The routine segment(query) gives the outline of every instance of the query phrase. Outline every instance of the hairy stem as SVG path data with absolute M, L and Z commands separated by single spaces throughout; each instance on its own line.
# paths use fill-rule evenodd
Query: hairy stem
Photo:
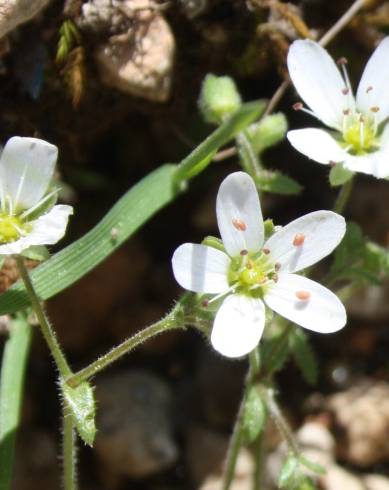
M 177 310 L 181 305 L 178 304 L 166 317 L 161 320 L 142 330 L 133 336 L 129 338 L 86 367 L 74 374 L 68 376 L 65 380 L 68 385 L 74 388 L 83 382 L 89 379 L 143 343 L 147 340 L 155 336 L 167 331 L 184 327 L 181 315 L 179 315 Z
M 342 214 L 345 208 L 350 197 L 353 185 L 353 178 L 352 178 L 346 182 L 341 188 L 341 190 L 340 190 L 333 209 L 336 213 Z
M 0 490 L 7 490 L 11 489 L 13 463 L 14 459 L 15 442 L 20 419 L 20 414 L 23 397 L 23 393 L 26 367 L 32 334 L 32 328 L 28 323 L 26 317 L 21 315 L 11 321 L 9 338 L 5 343 L 1 368 L 0 393 Z
M 71 375 L 71 370 L 60 347 L 54 331 L 53 330 L 41 304 L 31 280 L 29 272 L 24 263 L 24 258 L 17 254 L 15 257 L 19 272 L 24 284 L 41 329 L 43 335 L 57 366 L 62 378 L 67 377 Z
M 64 403 L 63 412 L 63 482 L 64 490 L 76 490 L 78 486 L 77 483 L 77 474 L 76 469 L 77 457 L 76 440 L 77 438 L 72 418 L 66 405 Z

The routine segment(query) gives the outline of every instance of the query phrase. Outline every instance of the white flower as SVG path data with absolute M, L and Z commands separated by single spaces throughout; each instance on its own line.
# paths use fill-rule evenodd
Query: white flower
M 315 42 L 308 40 L 298 40 L 291 45 L 287 60 L 290 77 L 298 93 L 311 110 L 304 109 L 302 104 L 296 104 L 294 108 L 304 110 L 323 122 L 330 130 L 311 128 L 289 131 L 286 137 L 296 149 L 310 158 L 322 164 L 339 163 L 351 171 L 360 172 L 382 178 L 389 176 L 389 127 L 387 123 L 389 114 L 389 37 L 386 37 L 379 45 L 367 63 L 358 87 L 356 97 L 354 97 L 345 66 L 345 59 L 339 61 L 343 75 L 325 49 Z
M 330 211 L 318 211 L 303 216 L 277 231 L 264 243 L 264 227 L 258 194 L 254 182 L 247 173 L 237 172 L 228 176 L 222 183 L 218 192 L 216 209 L 218 224 L 225 252 L 203 245 L 186 243 L 177 248 L 172 259 L 174 276 L 181 286 L 196 293 L 217 294 L 214 299 L 226 296 L 216 315 L 211 335 L 211 341 L 214 348 L 226 357 L 240 357 L 254 349 L 260 340 L 265 324 L 265 304 L 274 311 L 301 326 L 317 332 L 330 333 L 340 329 L 346 324 L 346 315 L 344 307 L 338 298 L 330 291 L 312 280 L 294 273 L 310 266 L 329 254 L 339 243 L 345 234 L 345 223 L 343 217 Z
M 23 137 L 13 137 L 7 141 L 0 158 L 0 255 L 19 254 L 30 246 L 54 244 L 63 237 L 69 217 L 73 212 L 73 207 L 65 205 L 50 206 L 51 200 L 56 198 L 57 190 L 50 192 L 48 188 L 53 174 L 58 153 L 57 147 L 40 139 Z

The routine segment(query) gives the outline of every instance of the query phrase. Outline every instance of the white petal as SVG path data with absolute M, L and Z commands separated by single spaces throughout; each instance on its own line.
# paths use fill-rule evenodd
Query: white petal
M 24 250 L 34 245 L 51 245 L 56 243 L 64 236 L 68 221 L 69 216 L 73 213 L 73 207 L 66 205 L 55 205 L 48 213 L 43 215 L 33 222 L 31 222 L 32 228 L 29 234 L 13 242 L 2 245 L 0 245 L 0 255 L 19 254 Z
M 389 176 L 389 123 L 385 127 L 380 139 L 381 147 L 379 150 L 365 155 L 360 156 L 348 155 L 343 165 L 350 170 L 375 176 L 377 178 L 384 178 Z
M 2 200 L 8 195 L 11 199 L 16 212 L 29 208 L 37 204 L 46 192 L 54 171 L 55 164 L 57 159 L 58 151 L 57 147 L 45 141 L 36 138 L 18 137 L 14 137 L 8 140 L 1 155 L 0 162 L 0 172 L 1 190 Z
M 315 42 L 308 40 L 296 40 L 290 47 L 287 59 L 288 68 L 291 79 L 298 93 L 303 100 L 319 118 L 327 125 L 334 128 L 341 129 L 343 115 L 342 110 L 348 107 L 347 102 L 354 104 L 351 94 L 345 95 L 341 92 L 345 87 L 345 83 L 336 65 L 325 49 Z
M 347 320 L 345 308 L 337 296 L 328 289 L 316 282 L 305 277 L 293 274 L 279 274 L 278 282 L 271 288 L 264 298 L 265 303 L 278 314 L 307 329 L 321 333 L 330 333 L 338 331 L 345 326 Z M 311 296 L 306 300 L 299 299 L 295 294 L 301 292 L 306 292 Z
M 263 302 L 259 299 L 255 299 L 242 295 L 234 294 L 227 297 L 222 304 L 217 313 L 214 323 L 211 335 L 211 342 L 214 348 L 224 356 L 234 358 L 244 356 L 253 350 L 258 344 L 261 338 L 263 332 L 265 321 L 265 308 Z
M 220 186 L 217 197 L 216 209 L 218 225 L 225 249 L 231 257 L 235 257 L 243 250 L 247 250 L 250 252 L 257 252 L 263 243 L 264 231 L 262 214 L 257 190 L 253 179 L 247 174 L 243 172 L 236 172 L 226 177 Z
M 370 107 L 379 107 L 379 111 L 376 114 L 378 124 L 389 116 L 389 100 L 388 96 L 389 74 L 389 37 L 386 37 L 378 46 L 370 58 L 363 73 L 357 92 L 357 107 L 363 112 L 369 113 Z
M 227 290 L 229 286 L 227 276 L 230 259 L 225 253 L 216 249 L 204 245 L 185 243 L 176 249 L 172 258 L 173 273 L 178 283 L 184 288 L 194 292 L 205 293 L 219 293 Z
M 294 130 L 287 132 L 287 138 L 294 148 L 311 159 L 319 163 L 328 164 L 335 161 L 336 163 L 344 161 L 348 154 L 343 150 L 339 144 L 327 131 L 315 128 L 305 128 L 307 129 Z
M 289 272 L 296 272 L 310 266 L 330 254 L 343 238 L 346 230 L 346 226 L 344 218 L 340 215 L 331 211 L 320 210 L 310 213 L 293 221 L 271 236 L 266 242 L 264 247 L 270 250 L 270 256 L 271 260 L 281 265 L 280 271 Z M 297 235 L 304 235 L 302 244 L 298 245 L 294 245 L 293 243 Z

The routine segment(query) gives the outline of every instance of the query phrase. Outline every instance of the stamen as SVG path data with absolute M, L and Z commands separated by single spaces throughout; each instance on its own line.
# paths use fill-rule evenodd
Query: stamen
M 330 167 L 332 168 L 336 166 L 337 164 L 338 163 L 332 160 L 330 160 L 329 163 Z
M 270 254 L 270 249 L 266 248 L 263 248 L 263 253 L 266 255 Z
M 293 241 L 293 245 L 297 247 L 303 245 L 303 244 L 305 240 L 305 235 L 301 233 L 297 233 L 299 234 L 296 234 Z
M 373 87 L 372 86 L 368 86 L 366 90 L 366 94 L 370 92 L 372 89 L 373 91 Z
M 360 120 L 360 144 L 362 149 L 364 146 L 364 140 L 365 142 L 364 133 L 364 119 L 361 115 Z
M 206 308 L 206 306 L 207 308 L 209 304 L 209 300 L 208 299 L 204 299 L 202 302 L 202 306 Z
M 301 102 L 297 102 L 291 107 L 296 111 L 301 111 L 306 113 L 315 118 L 320 120 L 320 118 L 312 111 L 304 107 L 302 103 Z
M 6 200 L 6 201 L 8 205 L 7 213 L 8 215 L 13 216 L 13 205 L 11 197 L 7 193 Z
M 306 301 L 310 299 L 311 295 L 311 293 L 310 292 L 301 290 L 302 291 L 296 291 L 295 294 L 298 299 L 302 301 Z
M 241 250 L 240 253 L 241 256 L 246 256 L 248 253 L 248 251 L 244 249 L 245 250 Z
M 37 203 L 37 204 L 20 214 L 20 217 L 22 220 L 32 213 L 41 206 L 47 201 L 54 195 L 58 193 L 59 189 L 54 189 L 53 191 L 48 194 Z
M 275 271 L 279 271 L 281 267 L 281 263 L 277 262 L 276 262 L 274 266 Z
M 296 111 L 302 110 L 304 106 L 303 105 L 301 102 L 295 102 L 297 103 L 293 104 L 292 108 Z
M 232 219 L 232 223 L 235 228 L 240 231 L 246 231 L 247 227 L 247 225 L 242 220 L 233 218 L 235 219 Z
M 343 57 L 339 59 L 337 63 L 340 67 L 342 72 L 346 87 L 341 92 L 345 95 L 352 94 L 352 89 L 351 85 L 346 66 L 348 63 L 347 58 Z
M 208 301 L 208 305 L 221 298 L 225 296 L 231 292 L 235 292 L 235 287 L 237 286 L 233 285 L 225 291 L 215 296 L 209 300 Z
M 374 106 L 370 108 L 370 111 L 374 113 L 375 113 L 379 112 L 380 108 L 378 106 Z
M 347 109 L 345 109 L 343 110 L 343 114 L 346 116 L 350 115 L 351 111 L 348 107 Z
M 346 87 L 341 90 L 341 91 L 343 95 L 348 95 L 350 91 L 351 90 L 347 87 Z
M 279 278 L 278 276 L 279 275 L 275 273 L 274 275 L 273 273 L 272 280 L 276 283 L 277 283 Z

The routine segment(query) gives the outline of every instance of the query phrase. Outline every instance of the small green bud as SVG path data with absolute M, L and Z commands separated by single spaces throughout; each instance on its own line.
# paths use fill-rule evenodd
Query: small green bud
M 86 444 L 92 447 L 96 433 L 95 418 L 95 401 L 92 387 L 86 382 L 84 382 L 75 388 L 72 388 L 65 383 L 62 384 L 63 401 L 68 410 L 79 435 Z
M 258 155 L 268 148 L 280 142 L 285 136 L 288 126 L 286 116 L 282 113 L 278 113 L 269 115 L 260 121 L 252 124 L 247 128 L 246 133 L 255 153 Z
M 243 435 L 247 443 L 252 443 L 259 435 L 263 430 L 267 415 L 266 406 L 262 398 L 258 387 L 252 386 L 249 392 L 245 404 L 243 416 L 242 429 Z
M 230 116 L 239 109 L 242 103 L 241 98 L 234 81 L 232 78 L 225 76 L 217 76 L 209 73 L 204 79 L 199 99 L 199 108 L 204 118 L 207 122 L 219 125 L 229 116 Z
M 338 163 L 333 166 L 330 171 L 329 177 L 330 185 L 334 187 L 343 185 L 347 182 L 353 177 L 354 173 L 350 170 L 346 169 L 343 165 Z

